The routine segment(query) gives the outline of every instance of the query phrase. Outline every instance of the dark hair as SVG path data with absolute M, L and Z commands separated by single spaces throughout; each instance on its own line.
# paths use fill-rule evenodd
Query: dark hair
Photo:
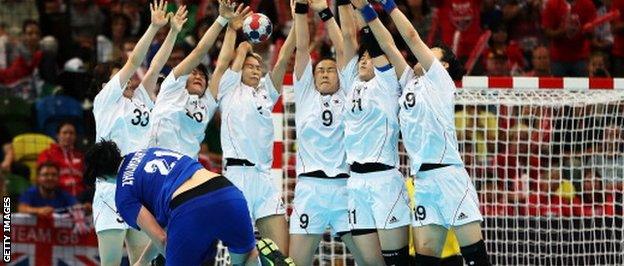
M 57 134 L 60 133 L 62 127 L 66 125 L 71 125 L 76 131 L 76 127 L 73 122 L 69 121 L 61 121 L 58 125 L 56 130 Z
M 335 62 L 336 62 L 336 59 L 332 57 L 323 57 L 321 58 L 315 62 L 314 63 L 312 67 L 312 68 L 314 74 L 316 70 L 316 67 L 319 63 L 323 61 L 328 60 Z
M 207 86 L 208 88 L 208 70 L 206 66 L 202 64 L 199 64 L 195 69 L 201 72 L 201 73 L 204 77 L 206 81 Z
M 94 182 L 96 177 L 101 177 L 115 175 L 117 174 L 117 170 L 123 158 L 119 149 L 113 141 L 107 140 L 101 140 L 93 145 L 85 154 L 85 160 L 86 168 L 84 177 L 85 183 L 90 184 Z
M 443 55 L 440 61 L 445 62 L 449 64 L 449 66 L 447 70 L 449 74 L 454 81 L 461 80 L 466 72 L 463 65 L 457 57 L 449 47 L 443 44 L 438 44 L 433 47 L 438 47 L 443 51 Z
M 120 63 L 116 62 L 105 62 L 107 63 L 102 63 L 95 66 L 93 70 L 92 79 L 90 87 L 90 93 L 93 99 L 98 92 L 102 89 L 102 85 L 110 81 L 111 76 L 113 69 L 117 68 L 119 69 L 122 67 Z
M 31 19 L 27 19 L 23 21 L 22 26 L 22 33 L 24 33 L 26 32 L 26 28 L 31 25 L 35 25 L 36 26 L 40 29 L 40 27 L 37 21 Z
M 131 35 L 131 30 L 132 26 L 131 20 L 127 15 L 123 14 L 114 14 L 111 18 L 107 29 L 107 33 L 112 39 L 112 26 L 115 22 L 120 20 L 124 22 L 126 26 L 126 28 L 123 37 L 125 38 L 124 39 Z
M 43 162 L 37 166 L 37 175 L 39 175 L 41 173 L 42 169 L 47 167 L 50 168 L 55 168 L 59 174 L 60 170 L 59 166 L 55 163 L 51 161 L 45 161 Z

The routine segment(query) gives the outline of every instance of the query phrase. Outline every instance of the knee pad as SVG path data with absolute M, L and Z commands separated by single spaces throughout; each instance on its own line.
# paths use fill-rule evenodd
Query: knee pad
M 387 266 L 396 266 L 409 265 L 410 258 L 409 253 L 409 248 L 410 247 L 406 246 L 402 248 L 397 250 L 382 250 L 382 255 Z
M 462 247 L 460 249 L 463 257 L 467 265 L 472 266 L 490 266 L 490 264 L 484 241 L 482 240 L 468 246 Z
M 418 266 L 436 266 L 441 265 L 441 259 L 437 257 L 430 256 L 419 254 L 417 253 L 415 257 L 415 265 Z

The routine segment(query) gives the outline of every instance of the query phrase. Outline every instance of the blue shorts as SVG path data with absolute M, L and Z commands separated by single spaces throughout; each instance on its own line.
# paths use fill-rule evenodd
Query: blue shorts
M 241 191 L 223 177 L 216 177 L 199 186 L 204 188 L 204 194 L 197 195 L 197 189 L 194 188 L 177 196 L 171 202 L 172 211 L 167 230 L 166 265 L 200 265 L 205 261 L 214 257 L 216 251 L 211 245 L 216 239 L 221 240 L 230 252 L 238 254 L 248 253 L 255 248 L 255 238 L 252 224 L 247 207 L 247 203 Z M 215 190 L 215 183 L 221 184 Z M 186 198 L 182 201 L 176 199 Z

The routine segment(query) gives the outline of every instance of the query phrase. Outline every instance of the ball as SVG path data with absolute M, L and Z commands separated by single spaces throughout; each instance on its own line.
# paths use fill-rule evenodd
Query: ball
M 250 42 L 256 44 L 268 40 L 272 33 L 273 27 L 271 20 L 265 15 L 260 13 L 254 13 L 246 18 L 243 22 L 243 31 L 246 37 Z

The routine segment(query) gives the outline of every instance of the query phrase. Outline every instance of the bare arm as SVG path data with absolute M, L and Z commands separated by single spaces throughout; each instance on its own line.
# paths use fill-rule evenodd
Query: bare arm
M 350 58 L 348 59 L 345 58 L 344 47 L 344 42 L 343 38 L 342 33 L 336 21 L 335 17 L 333 17 L 328 20 L 324 22 L 326 28 L 330 38 L 332 42 L 336 52 L 336 59 L 337 65 L 339 69 L 343 69 Z M 310 0 L 310 7 L 317 13 L 329 7 L 328 6 L 326 0 Z
M 186 6 L 180 6 L 175 15 L 169 14 L 171 27 L 167 36 L 162 45 L 151 62 L 151 64 L 142 82 L 142 84 L 153 101 L 156 101 L 156 86 L 158 75 L 162 69 L 171 53 L 177 36 L 185 22 L 187 21 L 187 13 Z
M 418 33 L 410 22 L 407 18 L 398 8 L 394 8 L 390 13 L 390 15 L 398 30 L 412 52 L 425 70 L 428 71 L 432 64 L 435 58 L 434 54 L 428 46 L 423 42 Z
M 307 18 L 307 14 L 294 14 L 294 23 L 293 27 L 296 27 L 295 33 L 296 35 L 295 41 L 296 45 L 295 64 L 295 72 L 296 78 L 301 78 L 305 69 L 308 64 L 310 59 L 309 48 L 309 31 Z M 296 0 L 296 3 L 307 4 L 307 0 Z
M 150 239 L 149 243 L 145 248 L 139 259 L 135 264 L 136 265 L 150 265 L 151 261 L 157 257 L 159 253 L 158 247 L 156 245 L 154 241 Z
M 212 47 L 223 27 L 216 19 L 201 39 L 195 48 L 180 64 L 173 69 L 173 73 L 176 78 L 181 76 L 190 74 L 194 68 L 198 66 L 202 58 Z M 219 16 L 229 20 L 235 16 L 234 8 L 229 0 L 219 0 Z
M 341 25 L 343 41 L 344 52 L 344 56 L 347 62 L 356 55 L 359 48 L 357 40 L 357 30 L 356 26 L 354 22 L 354 12 L 352 6 L 348 4 L 349 5 L 342 5 L 338 6 L 338 10 L 341 20 Z
M 235 72 L 239 72 L 241 71 L 246 57 L 248 53 L 252 52 L 252 47 L 250 43 L 246 42 L 241 42 L 243 43 L 240 43 L 236 51 L 236 56 L 232 64 L 231 69 L 231 70 Z
M 137 223 L 143 232 L 148 236 L 161 254 L 166 254 L 164 253 L 166 242 L 166 234 L 164 230 L 158 223 L 153 215 L 146 208 L 142 206 L 139 212 L 137 219 Z
M 158 30 L 168 22 L 168 18 L 165 9 L 167 3 L 162 0 L 155 0 L 154 3 L 150 4 L 151 14 L 151 24 L 137 43 L 128 60 L 120 70 L 118 73 L 119 77 L 120 85 L 122 88 L 134 74 L 141 65 L 147 53 L 149 46 Z
M 239 5 L 232 18 L 229 23 L 221 50 L 218 57 L 216 66 L 210 82 L 210 90 L 214 98 L 217 97 L 219 88 L 220 80 L 232 61 L 235 55 L 234 50 L 238 30 L 242 28 L 243 21 L 251 12 L 250 8 L 245 8 L 241 5 Z
M 24 203 L 19 203 L 18 208 L 18 212 L 21 213 L 34 214 L 32 215 L 45 216 L 50 215 L 54 212 L 54 208 L 49 206 L 39 207 L 32 207 L 31 205 Z
M 285 41 L 280 50 L 277 61 L 274 67 L 272 72 L 270 74 L 271 80 L 273 84 L 277 91 L 281 94 L 282 90 L 283 81 L 286 70 L 287 65 L 295 48 L 295 29 L 296 28 L 292 27 Z

